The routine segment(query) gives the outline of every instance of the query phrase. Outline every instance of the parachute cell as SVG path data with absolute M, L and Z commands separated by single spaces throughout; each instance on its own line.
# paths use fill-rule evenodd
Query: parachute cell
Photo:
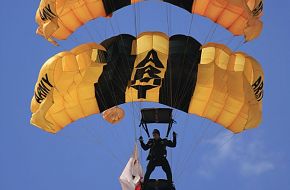
M 107 39 L 100 45 L 93 43 L 81 45 L 68 52 L 59 53 L 48 60 L 42 67 L 35 88 L 35 93 L 31 105 L 32 116 L 31 123 L 49 132 L 55 133 L 73 121 L 93 114 L 100 113 L 113 107 L 127 102 L 142 101 L 157 102 L 180 110 L 207 118 L 236 133 L 240 132 L 246 129 L 257 127 L 261 120 L 261 112 L 263 92 L 263 71 L 258 62 L 249 56 L 241 52 L 234 53 L 224 45 L 214 43 L 210 43 L 203 46 L 192 37 L 181 35 L 168 36 L 162 33 L 154 32 L 147 32 L 136 37 L 124 34 Z
M 36 21 L 38 24 L 37 34 L 42 36 L 52 43 L 57 44 L 53 39 L 63 40 L 70 36 L 71 34 L 81 26 L 91 20 L 101 17 L 109 16 L 115 11 L 131 4 L 143 1 L 144 0 L 126 0 L 122 1 L 118 0 L 52 0 L 42 0 L 36 13 Z M 187 10 L 191 13 L 200 15 L 206 17 L 219 24 L 228 30 L 234 35 L 244 35 L 246 42 L 255 38 L 260 34 L 263 25 L 260 19 L 263 8 L 263 0 L 163 0 L 166 2 Z

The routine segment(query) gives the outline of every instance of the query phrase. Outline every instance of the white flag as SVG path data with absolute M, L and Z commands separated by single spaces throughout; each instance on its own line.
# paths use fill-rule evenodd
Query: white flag
M 138 147 L 137 144 L 135 144 L 134 151 L 128 162 L 119 179 L 122 187 L 122 190 L 139 190 L 141 186 L 140 184 L 143 179 L 144 175 L 143 177 L 142 167 L 139 161 L 138 151 Z

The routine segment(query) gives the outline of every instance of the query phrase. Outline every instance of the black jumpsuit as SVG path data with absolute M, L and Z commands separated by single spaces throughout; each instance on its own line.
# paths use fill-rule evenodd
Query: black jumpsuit
M 168 182 L 172 183 L 172 174 L 170 166 L 168 161 L 166 158 L 167 154 L 166 147 L 176 147 L 176 136 L 173 137 L 173 142 L 170 140 L 165 139 L 161 139 L 161 138 L 157 140 L 151 139 L 150 138 L 146 145 L 142 140 L 141 142 L 141 146 L 145 151 L 149 149 L 150 149 L 149 156 L 148 154 L 147 160 L 149 160 L 144 178 L 144 183 L 148 182 L 149 178 L 151 174 L 154 170 L 156 166 L 161 166 L 163 170 L 166 174 Z

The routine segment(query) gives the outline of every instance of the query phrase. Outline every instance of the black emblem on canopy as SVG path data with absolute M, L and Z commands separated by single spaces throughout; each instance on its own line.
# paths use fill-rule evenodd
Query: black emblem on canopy
M 160 60 L 159 59 L 156 51 L 152 50 L 150 51 L 149 51 L 145 58 L 135 67 L 136 71 L 134 78 L 131 82 L 131 87 L 132 87 L 137 90 L 138 90 L 138 99 L 142 98 L 146 98 L 146 94 L 147 90 L 161 86 L 163 79 L 157 74 L 161 73 L 160 69 L 164 67 Z

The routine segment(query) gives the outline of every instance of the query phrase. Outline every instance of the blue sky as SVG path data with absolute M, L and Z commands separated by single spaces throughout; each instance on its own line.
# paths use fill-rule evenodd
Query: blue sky
M 99 114 L 77 121 L 56 135 L 46 133 L 30 125 L 30 102 L 39 71 L 43 63 L 55 53 L 72 48 L 80 43 L 94 41 L 99 42 L 111 36 L 122 33 L 135 34 L 144 31 L 163 31 L 171 35 L 176 33 L 189 34 L 202 42 L 216 41 L 228 44 L 231 48 L 242 50 L 256 58 L 262 64 L 265 74 L 265 91 L 263 113 L 264 118 L 260 127 L 237 135 L 233 135 L 210 121 L 176 111 L 174 115 L 177 123 L 174 129 L 178 132 L 178 147 L 169 153 L 170 160 L 176 185 L 179 190 L 188 189 L 259 190 L 290 189 L 290 130 L 289 125 L 290 89 L 289 85 L 290 61 L 288 44 L 290 40 L 290 2 L 286 0 L 265 2 L 264 30 L 260 38 L 241 46 L 239 37 L 232 38 L 228 32 L 204 18 L 194 16 L 190 30 L 191 15 L 174 7 L 167 8 L 164 4 L 149 2 L 136 6 L 138 14 L 137 26 L 134 25 L 134 10 L 132 6 L 117 12 L 112 19 L 99 19 L 89 23 L 77 32 L 68 40 L 60 43 L 60 47 L 53 46 L 35 34 L 36 25 L 34 21 L 34 15 L 39 1 L 28 0 L 24 1 L 2 1 L 0 9 L 0 15 L 2 19 L 0 32 L 2 39 L 0 45 L 1 64 L 0 85 L 1 114 L 0 127 L 0 190 L 16 190 L 20 189 L 33 190 L 67 189 L 76 190 L 108 189 L 113 190 L 120 189 L 118 178 L 130 155 L 134 144 L 134 129 L 140 134 L 138 127 L 139 119 L 138 110 L 143 107 L 160 106 L 156 104 L 127 104 L 122 106 L 126 111 L 126 118 L 116 126 L 112 126 L 104 122 Z M 164 177 L 163 173 L 158 168 L 152 176 L 157 177 Z M 146 163 L 145 157 L 147 153 L 142 152 L 141 159 L 144 167 Z

